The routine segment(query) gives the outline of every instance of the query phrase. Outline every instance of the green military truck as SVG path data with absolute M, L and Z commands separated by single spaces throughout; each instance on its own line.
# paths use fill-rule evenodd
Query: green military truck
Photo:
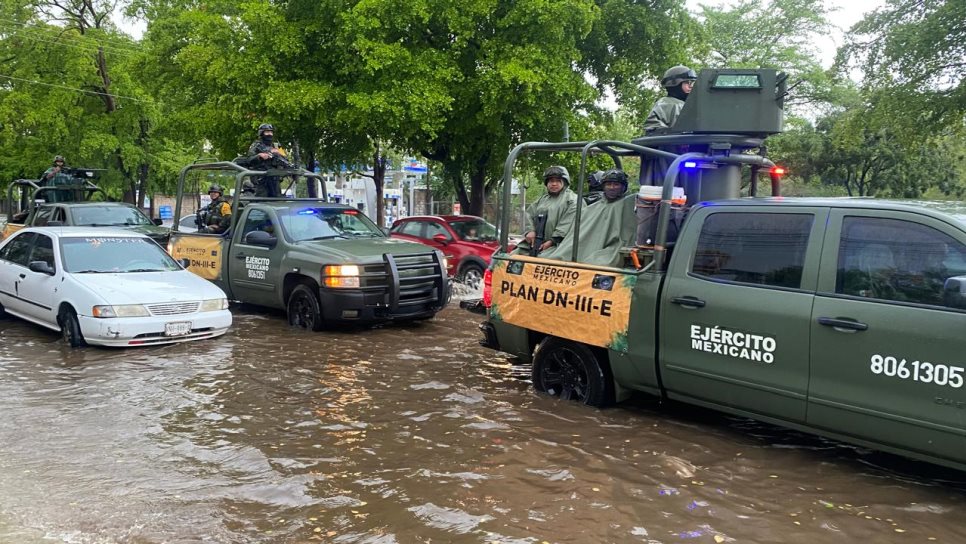
M 164 248 L 168 242 L 169 228 L 161 226 L 161 219 L 150 219 L 137 207 L 128 203 L 107 201 L 104 191 L 89 180 L 97 174 L 95 170 L 74 168 L 57 175 L 54 179 L 55 184 L 42 183 L 38 180 L 17 179 L 8 186 L 4 208 L 7 212 L 8 220 L 0 229 L 0 241 L 21 228 L 36 226 L 81 226 L 122 228 L 147 235 Z
M 441 253 L 427 246 L 391 239 L 358 209 L 326 201 L 323 182 L 321 198 L 269 198 L 242 194 L 246 180 L 266 175 L 302 180 L 320 180 L 319 176 L 302 170 L 253 171 L 229 162 L 188 165 L 180 173 L 174 226 L 168 251 L 177 259 L 188 259 L 188 269 L 215 283 L 226 292 L 230 300 L 285 310 L 291 325 L 317 331 L 327 323 L 368 323 L 415 320 L 432 317 L 447 304 L 450 290 L 445 259 Z M 236 195 L 232 202 L 231 228 L 223 235 L 200 232 L 179 232 L 179 225 L 187 195 L 198 196 L 198 188 L 192 189 L 185 180 L 190 177 L 202 180 L 230 180 Z M 291 188 L 301 186 L 293 181 Z
M 484 280 L 486 316 L 483 345 L 532 362 L 532 380 L 536 390 L 598 407 L 626 399 L 633 390 L 741 415 L 966 470 L 966 361 L 957 332 L 966 328 L 966 221 L 924 206 L 868 199 L 781 198 L 778 178 L 772 177 L 772 197 L 758 197 L 758 173 L 773 171 L 773 163 L 746 148 L 781 126 L 749 126 L 723 106 L 704 119 L 723 128 L 718 135 L 699 122 L 684 133 L 641 138 L 633 142 L 523 143 L 510 155 L 505 172 L 509 177 L 518 154 L 532 150 L 581 152 L 583 166 L 592 152 L 612 156 L 617 165 L 631 157 L 668 159 L 669 163 L 656 215 L 649 215 L 648 203 L 636 199 L 626 220 L 637 224 L 637 238 L 620 249 L 617 266 L 578 261 L 580 238 L 595 239 L 577 224 L 572 254 L 561 259 L 496 254 Z M 783 92 L 770 73 L 737 70 L 737 74 L 769 83 L 715 97 L 715 79 L 733 71 L 703 71 L 685 107 L 717 100 L 747 100 L 762 108 L 774 107 Z M 686 143 L 689 151 L 678 155 L 649 146 Z M 675 186 L 687 188 L 686 206 L 674 205 Z M 505 247 L 509 222 L 502 216 L 501 233 Z

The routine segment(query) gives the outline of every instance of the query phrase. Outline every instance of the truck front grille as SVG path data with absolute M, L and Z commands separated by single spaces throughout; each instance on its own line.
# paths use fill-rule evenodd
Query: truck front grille
M 382 264 L 373 264 L 364 266 L 362 290 L 367 293 L 367 301 L 375 301 L 375 305 L 387 307 L 390 315 L 401 315 L 424 312 L 431 307 L 442 307 L 445 303 L 447 284 L 447 273 L 438 254 L 433 252 L 419 254 L 401 255 L 384 254 Z

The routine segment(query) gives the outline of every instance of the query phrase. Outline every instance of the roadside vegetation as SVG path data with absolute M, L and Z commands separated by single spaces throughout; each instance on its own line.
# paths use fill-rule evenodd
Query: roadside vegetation
M 373 169 L 378 188 L 391 159 L 403 152 L 430 161 L 436 192 L 453 195 L 465 213 L 479 214 L 502 174 L 502 164 L 510 147 L 522 141 L 579 139 L 635 137 L 658 91 L 657 79 L 668 66 L 681 63 L 695 67 L 768 67 L 788 71 L 795 86 L 787 106 L 786 133 L 770 140 L 769 155 L 789 168 L 788 186 L 794 193 L 915 198 L 960 198 L 966 188 L 965 74 L 966 4 L 963 0 L 891 0 L 849 30 L 832 69 L 822 68 L 816 44 L 828 38 L 836 17 L 820 0 L 742 0 L 725 9 L 706 7 L 689 14 L 682 0 L 245 0 L 0 0 L 0 176 L 6 180 L 39 175 L 56 153 L 67 156 L 71 164 L 107 169 L 101 182 L 114 196 L 138 203 L 154 192 L 172 192 L 179 167 L 204 156 L 231 159 L 248 147 L 260 122 L 272 122 L 285 148 L 298 149 L 301 163 L 332 167 L 363 164 Z M 146 32 L 136 40 L 119 29 L 111 16 L 116 10 L 146 23 Z M 535 197 L 541 184 L 529 183 Z

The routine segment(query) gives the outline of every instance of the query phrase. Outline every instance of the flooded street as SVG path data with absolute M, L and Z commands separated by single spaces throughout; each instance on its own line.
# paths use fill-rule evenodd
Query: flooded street
M 479 317 L 460 310 L 455 303 L 430 322 L 365 330 L 307 333 L 288 328 L 282 315 L 263 315 L 250 308 L 234 308 L 235 324 L 226 336 L 204 343 L 132 350 L 68 349 L 58 335 L 8 317 L 0 323 L 0 543 L 193 543 L 330 542 L 335 543 L 720 542 L 966 542 L 966 474 L 710 412 L 658 404 L 644 397 L 601 411 L 535 394 L 529 386 L 529 369 L 477 345 Z

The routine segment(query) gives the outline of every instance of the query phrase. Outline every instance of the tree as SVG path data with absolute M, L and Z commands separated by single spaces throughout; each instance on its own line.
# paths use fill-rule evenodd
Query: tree
M 3 174 L 8 177 L 34 177 L 47 165 L 54 154 L 65 154 L 71 164 L 107 169 L 99 183 L 111 192 L 123 192 L 128 200 L 143 205 L 151 168 L 165 172 L 170 169 L 161 146 L 170 144 L 158 137 L 157 127 L 163 116 L 159 105 L 141 86 L 130 70 L 139 54 L 134 42 L 114 28 L 108 17 L 115 3 L 90 0 L 51 1 L 5 1 L 1 3 L 8 18 L 0 26 L 0 46 L 5 84 L 0 90 L 0 116 L 3 126 L 0 136 L 0 149 L 14 159 L 4 164 Z
M 831 29 L 829 18 L 831 13 L 822 0 L 742 0 L 729 7 L 701 6 L 700 17 L 703 22 L 704 36 L 709 45 L 709 51 L 701 61 L 703 65 L 710 67 L 749 68 L 773 68 L 787 73 L 791 84 L 798 84 L 785 102 L 789 106 L 818 105 L 830 99 L 834 83 L 821 65 L 816 45 Z
M 896 122 L 903 125 L 900 134 L 917 137 L 948 126 L 961 132 L 966 111 L 966 86 L 963 79 L 966 74 L 966 56 L 963 45 L 966 41 L 966 0 L 887 0 L 886 5 L 868 15 L 850 30 L 849 41 L 838 57 L 843 69 L 856 65 L 864 71 L 864 88 L 883 91 L 878 104 L 884 115 L 894 116 Z

